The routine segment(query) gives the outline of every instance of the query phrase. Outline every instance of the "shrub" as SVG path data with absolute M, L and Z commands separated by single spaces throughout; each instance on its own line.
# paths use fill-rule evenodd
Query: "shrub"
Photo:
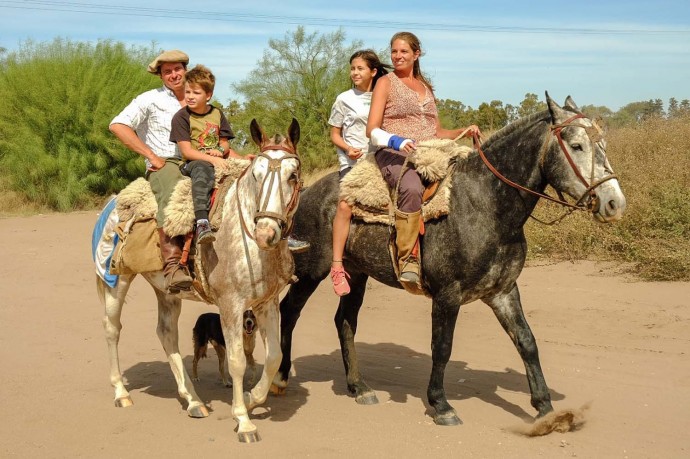
M 0 170 L 9 189 L 31 201 L 55 210 L 66 211 L 90 206 L 95 195 L 104 195 L 118 191 L 134 178 L 143 173 L 143 164 L 135 153 L 129 152 L 108 130 L 109 121 L 136 95 L 159 84 L 159 80 L 143 71 L 144 66 L 155 54 L 154 49 L 128 48 L 123 44 L 104 40 L 94 44 L 57 39 L 49 43 L 26 42 L 15 52 L 9 54 L 0 68 L 0 98 L 6 104 L 0 115 Z
M 615 129 L 607 134 L 608 148 L 607 154 L 618 176 L 627 200 L 627 210 L 623 220 L 613 225 L 599 225 L 587 216 L 579 214 L 568 218 L 555 227 L 546 227 L 530 220 L 526 226 L 530 257 L 541 257 L 577 259 L 592 258 L 632 262 L 633 270 L 643 278 L 651 280 L 690 280 L 690 153 L 690 120 L 686 119 L 650 119 L 638 125 Z M 562 209 L 554 205 L 540 202 L 535 213 L 546 219 L 558 216 Z

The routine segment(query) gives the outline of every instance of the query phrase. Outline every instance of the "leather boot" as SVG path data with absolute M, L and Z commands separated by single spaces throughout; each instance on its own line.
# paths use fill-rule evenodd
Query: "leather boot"
M 192 283 L 192 279 L 189 274 L 186 267 L 180 266 L 179 262 L 182 255 L 182 250 L 183 236 L 171 237 L 166 234 L 162 228 L 158 228 L 158 232 L 160 240 L 160 245 L 164 266 L 163 271 L 166 279 L 165 286 L 169 293 L 177 293 L 181 290 L 190 290 Z
M 400 276 L 399 281 L 414 284 L 420 284 L 420 265 L 416 255 L 413 251 L 418 241 L 420 224 L 421 210 L 416 212 L 408 213 L 402 212 L 396 209 L 395 213 L 396 243 Z

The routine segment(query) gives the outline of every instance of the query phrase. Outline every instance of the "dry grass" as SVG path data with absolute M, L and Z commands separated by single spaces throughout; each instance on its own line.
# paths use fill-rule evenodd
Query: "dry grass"
M 10 190 L 5 184 L 5 180 L 0 180 L 0 218 L 35 215 L 41 213 L 49 213 L 53 211 L 44 206 L 31 202 L 23 195 Z
M 650 120 L 638 126 L 620 128 L 607 133 L 609 158 L 618 176 L 627 200 L 627 211 L 622 221 L 613 225 L 599 225 L 586 215 L 573 215 L 554 227 L 546 227 L 531 220 L 526 227 L 531 258 L 598 259 L 632 262 L 634 272 L 642 278 L 650 280 L 690 280 L 690 119 L 680 120 Z M 535 214 L 546 219 L 555 218 L 563 210 L 552 204 L 540 203 Z

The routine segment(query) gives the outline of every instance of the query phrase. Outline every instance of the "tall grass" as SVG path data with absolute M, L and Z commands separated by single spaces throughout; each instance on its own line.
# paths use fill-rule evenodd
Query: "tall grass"
M 642 278 L 650 280 L 690 280 L 690 118 L 669 120 L 652 119 L 635 126 L 618 128 L 607 133 L 607 154 L 620 182 L 627 200 L 627 211 L 622 221 L 612 225 L 601 225 L 594 222 L 591 217 L 580 214 L 569 217 L 558 225 L 550 227 L 530 221 L 526 226 L 530 258 L 601 259 L 629 262 L 632 270 Z M 546 219 L 556 217 L 563 210 L 555 205 L 540 202 L 534 214 Z
M 143 71 L 144 65 L 155 53 L 153 49 L 130 48 L 120 43 L 101 41 L 94 44 L 57 39 L 49 43 L 25 42 L 17 52 L 10 53 L 0 67 L 0 99 L 5 104 L 0 114 L 0 172 L 5 179 L 3 186 L 33 203 L 56 210 L 63 211 L 90 206 L 94 196 L 117 191 L 143 172 L 143 165 L 136 155 L 123 147 L 108 131 L 108 123 L 134 96 L 159 84 L 160 80 Z

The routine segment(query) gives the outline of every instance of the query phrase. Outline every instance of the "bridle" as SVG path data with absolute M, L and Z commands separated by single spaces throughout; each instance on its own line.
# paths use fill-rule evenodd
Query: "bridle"
M 575 204 L 568 203 L 561 192 L 557 190 L 559 198 L 555 198 L 546 194 L 528 188 L 518 184 L 505 177 L 489 162 L 481 148 L 480 138 L 477 132 L 473 133 L 473 140 L 475 148 L 488 169 L 498 178 L 509 186 L 569 208 L 567 215 L 576 210 L 594 212 L 597 199 L 595 189 L 607 181 L 618 178 L 615 174 L 611 173 L 600 179 L 595 181 L 595 163 L 596 147 L 602 139 L 601 129 L 594 123 L 591 127 L 573 123 L 578 119 L 585 118 L 584 114 L 576 114 L 565 121 L 551 126 L 550 131 L 556 138 L 561 150 L 573 171 L 586 188 L 584 192 Z M 589 181 L 582 175 L 571 156 L 562 138 L 561 131 L 567 127 L 581 127 L 585 130 L 593 145 L 590 177 Z M 543 155 L 549 142 L 548 136 L 541 151 Z M 560 221 L 564 216 L 553 222 Z
M 254 161 L 260 157 L 268 159 L 268 172 L 259 185 L 259 192 L 256 202 L 256 212 L 253 220 L 255 225 L 260 218 L 269 218 L 275 220 L 281 228 L 281 240 L 287 239 L 293 228 L 292 216 L 299 200 L 299 194 L 303 184 L 301 177 L 301 161 L 294 148 L 283 145 L 264 145 Z M 287 159 L 296 159 L 298 164 L 297 173 L 297 181 L 287 203 L 280 184 L 282 161 Z M 273 186 L 278 186 L 282 214 L 267 210 L 272 194 Z M 242 212 L 238 188 L 236 194 L 239 218 L 243 232 L 253 240 L 255 240 L 254 236 L 249 230 Z M 278 158 L 271 158 L 266 151 L 281 151 L 285 154 Z M 242 173 L 238 179 L 238 185 L 242 179 L 253 166 L 253 161 Z M 268 187 L 264 194 L 265 185 L 268 180 Z

